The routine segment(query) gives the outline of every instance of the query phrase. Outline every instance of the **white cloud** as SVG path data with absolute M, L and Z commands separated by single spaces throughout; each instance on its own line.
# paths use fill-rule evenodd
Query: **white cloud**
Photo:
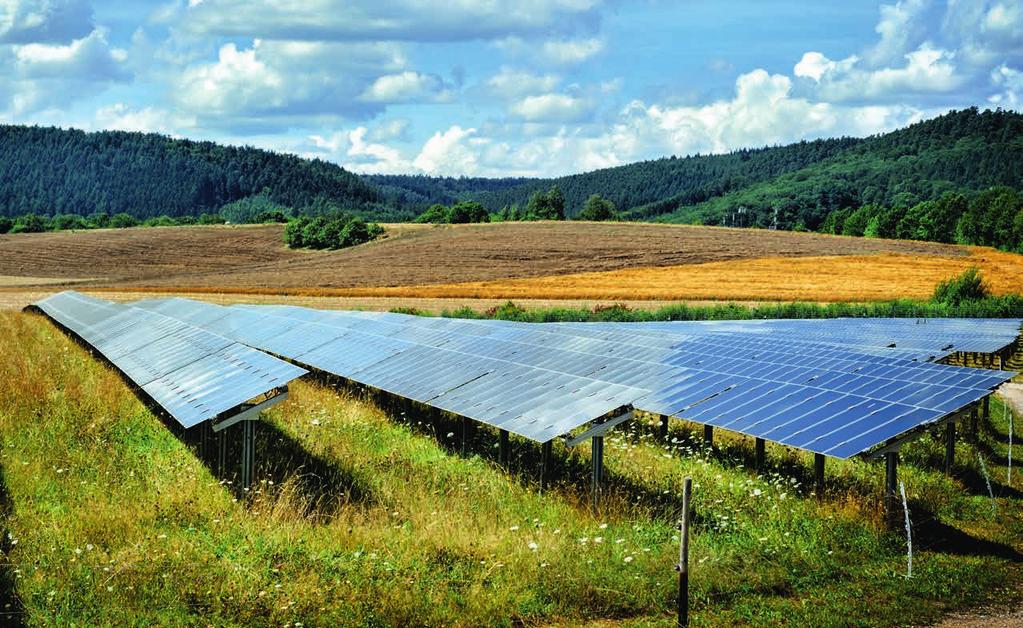
M 549 39 L 539 43 L 516 36 L 511 36 L 494 42 L 497 47 L 512 55 L 526 58 L 545 65 L 575 65 L 588 60 L 604 50 L 604 41 L 595 37 L 579 39 Z
M 366 89 L 361 98 L 369 102 L 390 103 L 396 103 L 442 101 L 449 99 L 451 95 L 440 78 L 435 75 L 421 73 L 413 71 L 405 71 L 400 73 L 385 75 L 378 78 Z
M 479 174 L 478 156 L 477 152 L 482 143 L 471 141 L 476 133 L 476 128 L 463 128 L 455 124 L 443 132 L 437 132 L 425 142 L 420 152 L 413 161 L 413 165 L 419 170 L 427 174 L 446 174 L 455 173 L 469 175 Z
M 526 71 L 513 69 L 508 67 L 502 67 L 499 73 L 489 78 L 486 84 L 490 93 L 503 98 L 520 97 L 531 93 L 548 92 L 554 89 L 560 81 L 559 77 L 552 74 L 539 75 Z
M 967 79 L 958 72 L 954 62 L 954 53 L 925 46 L 904 55 L 905 64 L 899 67 L 886 67 L 875 69 L 865 69 L 856 55 L 839 61 L 829 59 L 819 52 L 806 52 L 794 68 L 794 76 L 812 79 L 815 84 L 814 93 L 820 100 L 833 102 L 874 100 L 882 103 L 891 100 L 904 100 L 908 94 L 951 93 L 958 89 Z
M 216 62 L 192 65 L 178 75 L 174 94 L 180 106 L 214 122 L 229 122 L 233 118 L 287 115 L 291 116 L 324 114 L 354 117 L 364 117 L 380 111 L 383 105 L 360 98 L 381 75 L 402 70 L 406 62 L 403 54 L 397 46 L 384 43 L 328 43 L 269 41 L 255 40 L 250 48 L 239 48 L 232 43 L 221 46 Z
M 548 41 L 543 43 L 540 50 L 542 57 L 551 62 L 561 64 L 576 64 L 587 60 L 604 50 L 604 44 L 602 40 L 594 38 L 578 40 Z
M 992 71 L 992 82 L 999 91 L 989 98 L 989 102 L 1000 107 L 1020 110 L 1023 105 L 1023 72 L 1009 67 L 1004 64 Z
M 448 0 L 444 2 L 429 0 L 392 0 L 387 2 L 360 0 L 305 0 L 301 3 L 242 0 L 207 0 L 199 4 L 181 10 L 179 18 L 183 27 L 196 33 L 292 40 L 307 39 L 326 41 L 463 41 L 504 37 L 512 35 L 533 37 L 559 31 L 592 30 L 598 22 L 599 0 Z
M 533 122 L 567 122 L 578 121 L 585 118 L 592 112 L 593 106 L 590 102 L 580 98 L 558 93 L 549 93 L 540 95 L 529 96 L 514 104 L 511 108 L 513 114 L 525 120 Z
M 0 44 L 7 43 L 13 44 L 38 42 L 45 43 L 66 43 L 86 36 L 93 30 L 92 11 L 87 0 L 0 0 Z
M 180 138 L 180 133 L 196 124 L 195 118 L 173 111 L 152 107 L 146 107 L 135 109 L 123 103 L 117 103 L 97 110 L 92 127 L 97 129 L 160 133 Z
M 18 116 L 47 109 L 64 107 L 72 102 L 98 93 L 112 83 L 129 80 L 131 75 L 126 66 L 126 51 L 109 46 L 104 29 L 98 28 L 86 36 L 66 44 L 32 43 L 0 47 L 0 108 L 9 107 L 8 115 Z

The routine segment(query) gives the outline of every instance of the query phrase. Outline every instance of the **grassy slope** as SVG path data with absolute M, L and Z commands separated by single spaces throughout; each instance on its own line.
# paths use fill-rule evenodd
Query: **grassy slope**
M 309 382 L 294 385 L 292 399 L 269 414 L 258 451 L 274 453 L 273 479 L 241 500 L 135 399 L 116 377 L 40 318 L 4 313 L 0 318 L 0 376 L 17 385 L 0 388 L 0 461 L 11 508 L 6 520 L 6 575 L 32 623 L 278 624 L 295 621 L 329 624 L 459 623 L 473 625 L 508 621 L 575 623 L 610 617 L 637 623 L 670 623 L 674 589 L 674 511 L 683 475 L 694 476 L 697 525 L 693 542 L 694 611 L 698 624 L 779 621 L 806 624 L 849 622 L 904 623 L 931 620 L 946 608 L 981 602 L 1021 579 L 1017 564 L 972 548 L 980 555 L 955 555 L 921 528 L 914 579 L 906 580 L 900 537 L 879 532 L 880 467 L 858 462 L 829 464 L 834 490 L 820 502 L 802 487 L 808 459 L 771 448 L 772 471 L 760 477 L 740 464 L 750 456 L 750 443 L 723 435 L 715 452 L 700 451 L 680 425 L 669 448 L 656 444 L 642 425 L 619 433 L 607 444 L 610 492 L 601 512 L 592 515 L 584 505 L 587 452 L 554 450 L 565 480 L 546 496 L 536 493 L 533 460 L 519 456 L 513 476 L 495 468 L 490 438 L 480 432 L 475 456 L 461 459 L 443 446 L 454 426 L 394 422 L 375 406 Z M 925 438 L 908 450 L 907 459 L 923 464 L 902 466 L 918 527 L 934 518 L 992 542 L 1022 545 L 1023 517 L 1019 495 L 995 483 L 1002 496 L 995 516 L 977 475 L 974 448 L 961 443 L 955 481 L 933 470 L 942 445 Z M 999 459 L 1006 451 L 997 434 L 987 434 L 982 447 L 995 478 L 1005 478 Z

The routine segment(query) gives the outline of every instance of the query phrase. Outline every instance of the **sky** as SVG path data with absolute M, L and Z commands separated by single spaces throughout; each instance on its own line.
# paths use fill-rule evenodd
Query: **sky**
M 965 106 L 1023 110 L 1023 0 L 904 0 L 897 2 L 775 0 L 431 0 L 181 0 L 151 2 L 84 0 L 0 0 L 0 122 L 96 129 L 122 129 L 253 146 L 331 161 L 356 172 L 472 176 L 556 176 L 671 155 L 703 154 L 841 135 L 863 136 L 883 132 Z

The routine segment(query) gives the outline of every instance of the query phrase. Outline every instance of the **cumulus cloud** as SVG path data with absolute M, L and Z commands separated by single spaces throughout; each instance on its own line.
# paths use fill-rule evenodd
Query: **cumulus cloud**
M 93 30 L 92 9 L 87 0 L 0 0 L 0 44 L 50 43 L 66 43 L 86 36 Z
M 992 104 L 1005 108 L 1020 109 L 1023 105 L 1023 73 L 1004 64 L 992 71 L 992 82 L 999 91 L 988 98 Z
M 445 86 L 443 81 L 438 76 L 414 71 L 405 71 L 400 73 L 385 75 L 378 78 L 366 89 L 361 98 L 369 102 L 392 103 L 443 101 L 451 98 L 451 93 Z
M 550 93 L 525 97 L 510 108 L 513 114 L 525 120 L 532 122 L 568 122 L 579 121 L 589 116 L 593 109 L 593 104 L 585 99 L 558 93 Z
M 948 93 L 958 89 L 967 79 L 958 72 L 954 62 L 954 53 L 925 46 L 904 55 L 905 62 L 902 66 L 865 69 L 859 62 L 859 57 L 852 56 L 836 62 L 817 52 L 806 52 L 794 68 L 794 76 L 810 78 L 816 83 L 816 94 L 820 99 L 833 102 L 864 100 L 883 101 L 893 99 L 903 99 L 909 94 Z
M 0 90 L 0 107 L 7 106 L 14 116 L 49 108 L 65 106 L 76 100 L 96 94 L 112 83 L 129 80 L 131 76 L 126 67 L 127 52 L 109 45 L 104 28 L 97 28 L 86 36 L 66 44 L 33 43 L 13 45 L 0 52 L 0 69 L 4 69 L 5 90 Z
M 176 81 L 175 97 L 183 108 L 205 117 L 246 117 L 329 114 L 361 118 L 383 110 L 381 101 L 361 98 L 381 76 L 402 70 L 406 62 L 401 49 L 388 43 L 334 43 L 255 40 L 250 48 L 240 48 L 233 43 L 222 45 L 215 62 L 194 65 L 181 72 Z M 403 95 L 398 84 L 385 82 L 377 96 L 384 96 L 389 89 L 396 96 Z
M 473 137 L 478 131 L 474 128 L 465 128 L 455 125 L 442 132 L 436 132 L 425 143 L 413 162 L 414 167 L 426 174 L 443 174 L 454 173 L 471 175 L 480 174 L 478 148 L 490 141 Z
M 516 36 L 512 36 L 496 41 L 497 47 L 514 56 L 526 58 L 545 65 L 573 65 L 581 63 L 590 59 L 605 49 L 603 40 L 595 37 L 576 39 L 550 39 L 540 42 L 529 40 Z

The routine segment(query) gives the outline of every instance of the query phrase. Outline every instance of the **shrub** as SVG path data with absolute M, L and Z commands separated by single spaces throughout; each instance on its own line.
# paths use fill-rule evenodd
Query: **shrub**
M 9 217 L 0 216 L 0 234 L 4 234 L 9 232 L 12 228 L 14 223 Z
M 50 230 L 56 230 L 88 229 L 91 225 L 81 216 L 70 214 L 58 214 L 51 219 L 50 224 Z
M 984 282 L 980 272 L 976 267 L 971 267 L 959 275 L 939 283 L 936 288 L 932 298 L 933 302 L 949 305 L 954 307 L 959 306 L 965 302 L 979 301 L 985 299 L 989 296 L 989 290 Z
M 313 217 L 301 216 L 288 222 L 284 235 L 284 241 L 291 248 L 338 249 L 357 245 L 374 239 L 384 232 L 378 224 L 368 224 L 360 218 L 343 213 L 332 213 Z
M 578 220 L 595 221 L 603 221 L 616 220 L 615 206 L 612 202 L 603 198 L 597 194 L 592 194 L 585 203 L 583 208 L 577 217 Z
M 33 233 L 42 232 L 48 230 L 49 226 L 47 218 L 31 213 L 17 217 L 10 231 L 12 233 Z
M 447 207 L 441 204 L 433 204 L 419 216 L 415 218 L 414 222 L 419 223 L 444 223 L 448 221 L 448 211 Z
M 111 228 L 125 228 L 138 226 L 138 220 L 124 212 L 113 215 L 110 219 L 107 226 Z

